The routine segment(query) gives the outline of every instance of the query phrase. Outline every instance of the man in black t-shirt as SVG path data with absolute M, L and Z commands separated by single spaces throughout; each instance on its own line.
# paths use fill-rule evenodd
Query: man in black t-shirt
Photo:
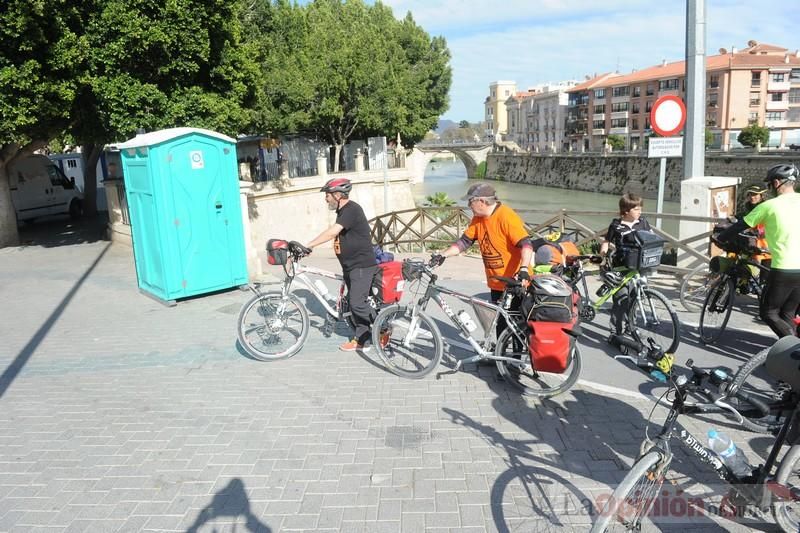
M 312 248 L 334 239 L 334 251 L 341 264 L 344 280 L 348 290 L 348 299 L 355 327 L 354 338 L 340 346 L 340 350 L 347 351 L 363 350 L 371 337 L 370 328 L 375 316 L 374 310 L 367 301 L 372 282 L 378 268 L 370 236 L 370 229 L 362 207 L 349 199 L 349 194 L 352 189 L 351 181 L 343 178 L 335 178 L 328 181 L 320 191 L 325 193 L 325 199 L 330 210 L 336 211 L 337 215 L 335 223 L 320 234 L 307 245 Z

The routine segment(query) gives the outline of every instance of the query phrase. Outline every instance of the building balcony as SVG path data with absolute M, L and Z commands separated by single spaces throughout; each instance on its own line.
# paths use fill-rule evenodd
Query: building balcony
M 626 95 L 624 96 L 612 97 L 611 102 L 612 104 L 616 103 L 629 102 L 630 100 L 630 95 Z
M 622 128 L 618 127 L 616 128 L 610 128 L 609 133 L 610 134 L 620 135 L 624 135 L 628 134 L 629 130 L 627 127 Z
M 604 135 L 605 133 L 605 129 L 603 128 L 599 128 L 595 129 L 592 129 L 591 131 L 592 135 Z
M 592 120 L 605 120 L 605 113 L 597 113 L 593 115 Z
M 781 120 L 766 120 L 765 122 L 765 126 L 769 128 L 784 128 L 788 126 L 788 121 L 785 119 Z
M 790 89 L 790 81 L 778 82 L 769 81 L 767 85 L 767 92 L 788 92 Z
M 768 99 L 766 102 L 766 111 L 786 111 L 789 107 L 788 100 L 778 101 L 772 101 Z
M 629 118 L 629 114 L 628 110 L 623 112 L 612 112 L 611 115 L 611 119 L 625 119 Z
M 659 97 L 667 95 L 680 96 L 681 92 L 679 89 L 671 89 L 667 90 L 659 90 L 658 93 Z

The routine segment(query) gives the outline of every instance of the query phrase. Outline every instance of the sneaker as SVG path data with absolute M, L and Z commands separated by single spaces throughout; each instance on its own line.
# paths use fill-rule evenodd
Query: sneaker
M 356 339 L 352 339 L 340 345 L 339 348 L 340 351 L 355 351 L 361 348 L 357 343 Z

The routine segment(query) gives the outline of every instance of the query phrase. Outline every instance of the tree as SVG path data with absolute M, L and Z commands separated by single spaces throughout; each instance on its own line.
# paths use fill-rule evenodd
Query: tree
M 305 6 L 290 5 L 284 1 L 257 0 L 253 10 L 253 18 L 264 22 L 268 29 L 252 37 L 264 54 L 259 58 L 264 74 L 263 99 L 259 107 L 260 130 L 278 132 L 308 132 L 334 146 L 334 170 L 339 168 L 341 149 L 350 138 L 400 134 L 406 147 L 421 140 L 446 108 L 450 81 L 449 53 L 443 38 L 432 39 L 407 16 L 401 21 L 395 19 L 390 8 L 380 3 L 368 6 L 361 0 L 316 0 Z
M 624 150 L 625 146 L 625 139 L 621 135 L 611 134 L 607 136 L 607 142 L 611 147 L 614 151 Z
M 72 102 L 76 92 L 76 79 L 83 62 L 84 43 L 81 34 L 86 10 L 90 3 L 83 0 L 52 0 L 48 1 L 6 0 L 0 14 L 0 114 L 0 247 L 15 245 L 19 240 L 15 212 L 12 204 L 7 169 L 16 160 L 24 157 L 45 146 L 68 127 Z
M 465 120 L 461 120 L 458 125 L 458 127 L 463 129 L 470 128 L 471 126 L 469 122 Z
M 452 206 L 456 204 L 456 202 L 450 198 L 446 192 L 437 192 L 433 194 L 426 197 L 426 206 L 439 207 L 448 207 Z
M 737 138 L 738 142 L 745 146 L 754 147 L 759 143 L 763 146 L 767 144 L 769 140 L 769 129 L 765 127 L 761 127 L 755 124 L 743 128 Z
M 84 160 L 85 208 L 89 214 L 95 211 L 96 165 L 105 144 L 134 136 L 138 127 L 150 130 L 181 126 L 203 127 L 236 136 L 253 120 L 247 108 L 255 103 L 255 82 L 258 72 L 250 49 L 241 45 L 240 0 L 182 0 L 178 2 L 159 2 L 120 0 L 106 0 L 91 14 L 86 31 L 88 54 L 86 70 L 82 73 L 72 109 L 72 135 L 81 146 Z
M 711 130 L 707 128 L 706 127 L 704 136 L 705 148 L 709 147 L 713 144 L 714 140 L 714 136 Z

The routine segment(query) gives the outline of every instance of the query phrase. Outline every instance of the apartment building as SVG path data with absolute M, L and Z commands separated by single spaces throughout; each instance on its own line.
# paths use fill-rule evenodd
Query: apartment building
M 512 81 L 494 81 L 489 86 L 489 94 L 484 101 L 486 129 L 485 136 L 489 139 L 501 139 L 508 131 L 508 116 L 506 108 L 506 101 L 513 95 L 517 94 L 516 82 Z
M 720 50 L 719 54 L 706 57 L 706 125 L 714 136 L 714 146 L 728 149 L 740 146 L 736 139 L 742 128 L 752 123 L 770 128 L 769 146 L 778 147 L 800 143 L 800 53 L 777 46 L 750 41 L 745 49 Z M 644 140 L 651 132 L 649 113 L 657 97 L 670 94 L 685 98 L 685 61 L 678 61 L 654 66 L 625 75 L 614 73 L 594 77 L 569 90 L 567 130 L 567 143 L 573 149 L 603 150 L 608 134 L 621 135 L 625 140 L 627 150 L 637 150 L 644 146 Z
M 578 85 L 578 81 L 565 81 L 555 84 L 551 84 L 534 87 L 532 94 L 528 98 L 526 125 L 523 142 L 517 144 L 532 152 L 543 153 L 552 153 L 569 150 L 569 146 L 565 137 L 565 126 L 567 121 L 568 101 L 569 96 L 567 90 Z
M 509 97 L 505 102 L 507 131 L 502 137 L 506 141 L 513 141 L 523 148 L 527 135 L 527 117 L 531 104 L 532 99 L 536 93 L 536 89 L 529 89 L 528 91 L 518 92 Z

